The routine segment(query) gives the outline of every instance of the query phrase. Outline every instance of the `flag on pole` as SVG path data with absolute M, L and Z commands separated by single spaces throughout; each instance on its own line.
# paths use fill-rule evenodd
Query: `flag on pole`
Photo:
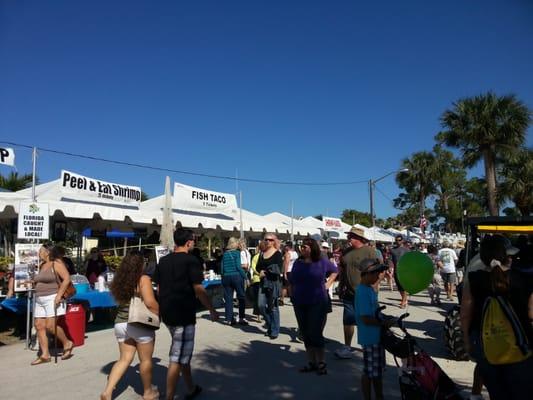
M 13 149 L 12 148 L 8 148 L 0 147 L 0 164 L 5 165 L 11 166 L 15 167 L 15 153 Z

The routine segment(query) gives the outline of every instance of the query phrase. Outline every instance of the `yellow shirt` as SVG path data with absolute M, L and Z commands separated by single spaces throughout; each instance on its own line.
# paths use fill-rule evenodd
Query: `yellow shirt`
M 254 255 L 251 261 L 252 279 L 252 284 L 261 282 L 260 281 L 260 277 L 259 274 L 256 269 L 260 253 L 258 253 Z

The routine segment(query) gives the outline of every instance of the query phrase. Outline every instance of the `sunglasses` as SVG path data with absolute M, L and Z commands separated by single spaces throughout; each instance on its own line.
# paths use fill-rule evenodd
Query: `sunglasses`
M 276 240 L 272 238 L 265 238 L 264 241 L 273 242 Z

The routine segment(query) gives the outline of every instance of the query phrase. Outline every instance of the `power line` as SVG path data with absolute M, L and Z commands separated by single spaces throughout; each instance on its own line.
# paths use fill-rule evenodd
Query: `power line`
M 165 172 L 179 174 L 197 176 L 218 179 L 235 181 L 236 177 L 201 173 L 188 171 L 178 170 L 135 163 L 113 160 L 92 156 L 38 147 L 37 149 L 41 151 L 64 155 L 74 157 L 109 163 L 113 164 Z M 331 186 L 350 185 L 366 183 L 369 181 L 367 180 L 363 180 L 339 182 L 309 182 L 287 181 L 266 180 L 250 178 L 245 178 L 239 177 L 238 180 L 244 182 L 267 184 L 288 185 L 313 186 Z M 2 141 L 1 143 L 24 148 L 33 149 L 33 146 L 11 142 L 6 142 Z

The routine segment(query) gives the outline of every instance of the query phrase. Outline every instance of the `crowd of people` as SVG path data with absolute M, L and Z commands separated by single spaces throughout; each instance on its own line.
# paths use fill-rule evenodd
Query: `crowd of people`
M 458 283 L 463 289 L 461 317 L 465 343 L 477 366 L 474 386 L 486 385 L 492 399 L 523 399 L 533 390 L 529 374 L 533 367 L 533 356 L 508 365 L 492 365 L 484 356 L 480 339 L 484 302 L 491 296 L 505 296 L 517 316 L 518 324 L 522 325 L 530 355 L 533 341 L 533 292 L 532 274 L 511 266 L 513 256 L 521 267 L 527 267 L 526 250 L 521 252 L 501 235 L 486 236 L 481 243 L 479 252 L 467 267 L 463 246 L 444 242 L 439 249 L 436 245 L 414 245 L 399 234 L 393 246 L 376 245 L 361 228 L 354 227 L 347 234 L 347 244 L 343 249 L 337 244 L 333 250 L 328 242 L 307 238 L 297 245 L 290 242 L 282 243 L 274 233 L 266 233 L 251 255 L 244 239 L 230 238 L 219 262 L 225 303 L 223 323 L 232 326 L 245 326 L 249 324 L 245 314 L 247 300 L 251 302 L 255 322 L 264 321 L 265 335 L 274 341 L 280 333 L 280 305 L 292 305 L 297 323 L 299 336 L 305 347 L 306 361 L 299 371 L 303 373 L 327 374 L 323 331 L 332 308 L 332 298 L 335 291 L 343 307 L 343 323 L 344 345 L 333 352 L 340 359 L 352 359 L 354 348 L 352 344 L 357 324 L 357 341 L 363 352 L 363 372 L 361 380 L 361 390 L 365 399 L 370 399 L 372 390 L 376 399 L 383 399 L 382 374 L 385 365 L 384 348 L 381 342 L 381 331 L 393 324 L 392 320 L 378 318 L 378 295 L 381 284 L 393 290 L 395 285 L 401 296 L 399 308 L 405 308 L 410 300 L 396 274 L 399 259 L 407 252 L 417 250 L 427 254 L 433 263 L 434 273 L 428 292 L 432 305 L 440 306 L 442 290 L 448 300 L 454 300 Z M 144 255 L 134 250 L 123 259 L 109 288 L 118 305 L 114 328 L 119 350 L 119 360 L 113 365 L 100 399 L 111 400 L 114 389 L 138 353 L 140 374 L 144 390 L 143 400 L 160 398 L 159 389 L 152 384 L 152 361 L 155 337 L 155 330 L 127 322 L 131 299 L 138 295 L 150 311 L 160 316 L 171 337 L 165 396 L 167 400 L 174 399 L 177 382 L 182 375 L 187 389 L 186 399 L 195 398 L 203 389 L 193 381 L 190 364 L 194 346 L 197 300 L 208 310 L 213 321 L 219 318 L 203 286 L 205 263 L 194 251 L 195 237 L 191 230 L 177 229 L 174 234 L 175 250 L 148 269 Z M 47 335 L 52 334 L 63 344 L 62 361 L 73 357 L 73 344 L 56 320 L 65 313 L 64 293 L 70 281 L 70 273 L 62 248 L 43 245 L 39 252 L 41 264 L 35 279 L 35 326 L 40 348 L 39 356 L 31 364 L 36 365 L 51 362 Z M 87 279 L 92 282 L 108 268 L 97 249 L 92 249 L 86 264 Z M 237 319 L 234 312 L 234 297 L 238 310 Z

